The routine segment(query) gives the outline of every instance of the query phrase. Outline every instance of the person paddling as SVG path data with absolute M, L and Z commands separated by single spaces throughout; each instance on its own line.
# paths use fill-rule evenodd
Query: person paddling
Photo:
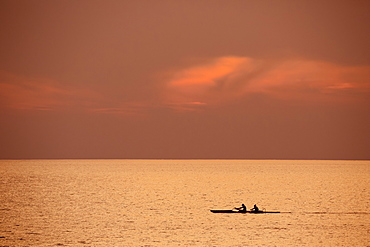
M 246 212 L 247 210 L 247 208 L 243 203 L 242 206 L 238 208 L 234 208 L 238 210 L 240 211 L 238 212 Z
M 259 209 L 256 204 L 255 204 L 253 208 L 252 209 L 253 211 L 258 212 L 259 210 Z

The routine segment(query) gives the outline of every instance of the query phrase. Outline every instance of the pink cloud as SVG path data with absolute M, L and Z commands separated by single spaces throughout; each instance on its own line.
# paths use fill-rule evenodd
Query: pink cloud
M 204 101 L 210 93 L 216 96 L 218 87 L 222 86 L 222 80 L 229 80 L 226 78 L 231 78 L 238 75 L 237 74 L 242 70 L 248 66 L 253 66 L 251 59 L 243 57 L 221 57 L 208 62 L 209 63 L 173 72 L 172 79 L 167 82 L 165 95 L 167 103 L 177 105 L 203 105 L 209 103 L 209 96 L 207 102 Z M 193 104 L 193 102 L 198 102 L 198 104 Z
M 196 85 L 199 86 L 215 86 L 215 79 L 221 78 L 234 72 L 238 70 L 239 66 L 248 62 L 249 60 L 248 58 L 236 57 L 222 57 L 212 61 L 208 64 L 203 65 L 183 70 L 176 73 L 173 80 L 169 84 L 176 87 L 177 86 L 184 87 Z
M 148 108 L 152 108 L 145 102 L 132 102 L 112 101 L 108 102 L 107 100 L 104 102 L 99 102 L 102 104 L 89 109 L 89 112 L 97 113 L 102 114 L 125 115 L 134 116 L 143 116 Z
M 355 100 L 370 94 L 370 66 L 351 66 L 339 65 L 327 62 L 302 59 L 268 60 L 258 60 L 247 57 L 219 57 L 205 64 L 183 69 L 184 70 L 174 71 L 171 79 L 167 81 L 165 91 L 165 100 L 168 104 L 175 105 L 188 105 L 192 102 L 200 102 L 203 104 L 217 104 L 253 94 L 261 94 L 266 96 L 288 100 L 304 100 L 308 101 L 329 100 Z
M 72 109 L 83 109 L 93 107 L 98 102 L 102 100 L 102 96 L 92 90 L 84 89 L 74 86 L 60 83 L 56 81 L 46 78 L 27 77 L 15 75 L 4 71 L 0 71 L 0 99 L 2 103 L 2 108 L 25 110 L 49 110 Z
M 257 78 L 246 83 L 243 88 L 243 92 L 248 93 L 261 93 L 280 98 L 289 99 L 315 100 L 322 99 L 332 99 L 346 95 L 345 99 L 350 99 L 352 93 L 369 93 L 370 83 L 370 66 L 358 66 L 358 67 L 338 65 L 326 62 L 319 61 L 299 60 L 287 60 L 279 63 L 274 67 L 262 74 Z
M 120 99 L 115 97 L 111 97 L 108 90 L 104 90 L 104 87 L 94 87 L 84 88 L 76 85 L 65 83 L 61 83 L 52 79 L 36 77 L 28 77 L 12 74 L 4 71 L 0 71 L 0 109 L 40 111 L 77 111 L 98 114 L 106 114 L 140 116 L 147 112 L 147 109 L 153 108 L 155 104 L 149 102 Z

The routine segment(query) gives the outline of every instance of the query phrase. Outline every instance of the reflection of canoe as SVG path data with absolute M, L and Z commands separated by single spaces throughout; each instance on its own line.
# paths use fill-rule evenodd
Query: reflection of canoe
M 230 210 L 209 210 L 213 213 L 250 213 L 254 214 L 273 213 L 281 213 L 277 211 L 261 211 L 263 210 L 255 211 L 246 211 L 242 212 L 244 211 Z

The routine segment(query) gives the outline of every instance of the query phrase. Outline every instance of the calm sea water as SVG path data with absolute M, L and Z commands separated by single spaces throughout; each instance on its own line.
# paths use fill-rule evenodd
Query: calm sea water
M 252 160 L 34 160 L 12 161 L 2 160 L 0 164 L 0 246 L 370 246 L 370 161 L 318 161 Z M 230 209 L 243 203 L 250 209 L 254 204 L 271 211 L 281 211 L 281 214 L 212 214 L 209 209 Z

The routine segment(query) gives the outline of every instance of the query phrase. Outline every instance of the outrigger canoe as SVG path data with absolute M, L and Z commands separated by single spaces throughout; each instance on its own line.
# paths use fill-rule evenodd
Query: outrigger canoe
M 255 214 L 272 213 L 281 213 L 278 211 L 265 211 L 261 210 L 257 211 L 246 211 L 230 210 L 209 210 L 213 213 L 250 213 Z

